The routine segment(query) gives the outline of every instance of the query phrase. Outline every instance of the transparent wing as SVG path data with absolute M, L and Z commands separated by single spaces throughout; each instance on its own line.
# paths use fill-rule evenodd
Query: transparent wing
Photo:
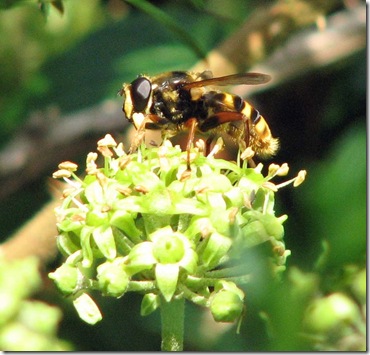
M 240 74 L 235 74 L 221 77 L 211 78 L 198 81 L 191 82 L 184 85 L 183 88 L 190 89 L 196 87 L 201 87 L 213 85 L 215 86 L 238 85 L 257 85 L 266 83 L 271 80 L 271 76 L 266 74 L 258 73 L 238 73 Z

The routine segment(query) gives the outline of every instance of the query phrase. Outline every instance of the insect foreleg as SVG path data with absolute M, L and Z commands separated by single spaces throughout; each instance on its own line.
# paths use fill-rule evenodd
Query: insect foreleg
M 189 171 L 191 170 L 190 165 L 190 150 L 192 146 L 194 139 L 195 132 L 198 122 L 196 118 L 190 118 L 190 119 L 186 121 L 185 125 L 188 129 L 189 127 L 189 131 L 186 148 L 187 152 L 187 170 Z

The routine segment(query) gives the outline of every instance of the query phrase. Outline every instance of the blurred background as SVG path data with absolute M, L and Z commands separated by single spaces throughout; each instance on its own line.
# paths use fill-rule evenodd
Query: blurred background
M 59 325 L 58 336 L 69 342 L 74 350 L 160 350 L 160 327 L 158 313 L 143 318 L 139 315 L 141 296 L 128 294 L 119 300 L 104 298 L 98 300 L 104 316 L 103 321 L 92 327 L 79 320 L 69 300 L 61 297 L 46 276 L 61 260 L 55 250 L 55 221 L 51 218 L 39 222 L 32 218 L 42 209 L 46 215 L 52 194 L 49 179 L 61 161 L 70 160 L 83 165 L 87 153 L 96 150 L 96 141 L 109 133 L 128 148 L 130 127 L 122 112 L 122 98 L 116 94 L 124 82 L 130 82 L 142 73 L 151 75 L 172 70 L 210 69 L 218 76 L 237 72 L 258 71 L 272 75 L 272 82 L 257 88 L 231 88 L 255 106 L 267 120 L 274 135 L 280 139 L 281 149 L 269 163 L 289 163 L 292 178 L 301 168 L 309 171 L 305 183 L 296 189 L 289 186 L 276 194 L 276 214 L 290 216 L 284 225 L 286 247 L 292 251 L 284 278 L 277 284 L 260 281 L 260 285 L 247 288 L 247 314 L 237 335 L 234 328 L 216 325 L 201 309 L 188 306 L 185 350 L 210 351 L 332 350 L 365 350 L 365 341 L 363 309 L 366 300 L 354 290 L 353 282 L 366 267 L 366 6 L 363 1 L 349 0 L 318 1 L 314 0 L 266 1 L 240 0 L 199 0 L 153 1 L 94 0 L 34 1 L 0 0 L 0 239 L 7 258 L 17 258 L 35 254 L 41 259 L 43 283 L 35 297 L 62 308 L 63 317 Z M 350 325 L 344 334 L 336 330 L 310 338 L 301 335 L 300 328 L 305 312 L 313 300 L 321 299 L 333 293 L 343 294 L 358 308 L 360 316 L 344 320 Z

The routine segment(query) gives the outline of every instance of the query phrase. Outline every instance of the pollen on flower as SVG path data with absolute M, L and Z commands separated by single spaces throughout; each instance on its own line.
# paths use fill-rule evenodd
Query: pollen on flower
M 271 178 L 275 176 L 285 176 L 287 175 L 289 171 L 289 167 L 287 163 L 283 163 L 281 166 L 273 163 L 269 165 L 268 172 L 268 176 Z
M 285 176 L 287 175 L 289 171 L 289 167 L 287 163 L 283 163 L 280 167 L 276 173 L 276 175 L 281 176 Z
M 106 134 L 105 137 L 97 142 L 98 147 L 104 147 L 102 146 L 109 147 L 116 147 L 117 145 L 116 141 L 113 138 L 110 134 Z
M 75 193 L 76 189 L 74 188 L 67 188 L 65 189 L 64 189 L 62 194 L 63 198 L 67 198 L 66 197 L 71 195 L 74 193 Z
M 215 155 L 223 149 L 224 145 L 224 143 L 222 137 L 219 137 L 217 140 L 217 141 L 210 153 L 209 152 L 208 157 L 211 157 Z
M 98 170 L 96 174 L 97 179 L 99 182 L 99 183 L 102 187 L 107 185 L 108 181 L 108 179 L 102 172 Z
M 208 191 L 210 187 L 207 184 L 204 184 L 194 187 L 194 192 L 196 192 L 198 194 L 204 193 Z
M 116 153 L 118 157 L 124 156 L 126 155 L 123 144 L 122 143 L 121 141 L 115 149 L 115 153 Z
M 128 188 L 130 187 L 125 187 L 117 186 L 114 188 L 120 193 L 125 196 L 129 196 L 132 192 L 132 189 Z
M 98 157 L 97 153 L 90 152 L 87 157 L 86 162 L 86 171 L 88 175 L 95 175 L 97 171 L 97 165 L 95 161 L 96 161 Z
M 113 156 L 113 152 L 107 147 L 109 146 L 101 145 L 103 146 L 98 146 L 98 150 L 104 157 L 108 157 L 109 158 Z
M 251 147 L 247 147 L 241 154 L 241 156 L 240 156 L 242 160 L 247 160 L 252 159 L 255 154 L 255 153 Z
M 236 216 L 239 210 L 239 208 L 238 207 L 234 207 L 229 213 L 229 220 L 232 225 L 235 222 Z
M 159 162 L 161 170 L 166 171 L 168 171 L 170 168 L 170 164 L 169 160 L 166 156 L 166 155 L 168 152 L 168 147 L 167 147 L 163 145 L 158 148 L 158 152 Z
M 205 150 L 205 143 L 203 139 L 200 139 L 195 142 L 195 146 L 199 149 L 200 152 L 204 152 Z
M 118 165 L 121 170 L 124 170 L 129 163 L 130 163 L 132 159 L 128 154 L 127 156 L 123 156 L 119 158 L 119 163 Z
M 65 169 L 61 169 L 57 171 L 52 174 L 52 177 L 55 179 L 63 178 L 67 178 L 71 177 L 72 174 L 71 171 Z
M 263 164 L 262 163 L 258 163 L 256 167 L 254 169 L 255 172 L 260 174 L 261 173 L 263 168 Z
M 78 167 L 78 165 L 74 163 L 69 161 L 67 161 L 60 163 L 58 166 L 59 169 L 63 170 L 67 170 L 73 172 L 71 171 L 76 171 Z
M 98 157 L 98 154 L 95 152 L 92 152 L 88 153 L 86 160 L 86 164 L 88 164 L 92 163 L 96 161 Z
M 167 147 L 164 145 L 160 146 L 158 149 L 158 153 L 159 157 L 166 157 L 166 155 L 168 152 L 168 147 Z
M 141 185 L 138 185 L 134 187 L 135 191 L 140 192 L 144 194 L 148 193 L 149 191 L 145 186 Z
M 269 165 L 268 170 L 268 175 L 271 176 L 275 176 L 277 172 L 280 167 L 278 164 L 273 163 Z
M 264 187 L 272 191 L 276 192 L 278 189 L 277 185 L 276 185 L 273 183 L 269 181 L 265 181 L 267 182 L 263 182 L 262 185 Z
M 163 146 L 167 147 L 168 148 L 172 148 L 173 146 L 170 140 L 169 141 L 168 139 L 164 141 L 162 145 Z M 178 147 L 180 146 L 175 146 Z
M 302 182 L 303 183 L 307 174 L 307 171 L 305 170 L 300 170 L 293 184 L 294 188 L 295 187 L 299 186 Z
M 179 181 L 182 182 L 190 178 L 191 176 L 191 171 L 187 170 L 184 170 L 180 176 Z

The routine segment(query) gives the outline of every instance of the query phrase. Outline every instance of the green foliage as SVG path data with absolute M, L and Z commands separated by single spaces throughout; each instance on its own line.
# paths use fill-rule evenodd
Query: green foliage
M 323 223 L 312 224 L 311 228 L 314 238 L 326 240 L 329 248 L 326 262 L 328 268 L 335 268 L 348 263 L 362 263 L 365 257 L 366 241 L 366 131 L 360 127 L 350 129 L 339 139 L 326 159 L 312 166 L 312 177 L 299 197 L 308 212 L 318 214 Z
M 0 107 L 2 114 L 2 135 L 14 128 L 19 121 L 24 120 L 28 102 L 33 98 L 39 97 L 47 91 L 50 85 L 49 81 L 39 70 L 46 60 L 69 48 L 88 32 L 97 27 L 103 20 L 102 14 L 99 10 L 99 2 L 96 0 L 64 1 L 64 11 L 63 16 L 54 6 L 49 8 L 49 2 L 43 2 L 49 9 L 47 19 L 38 8 L 36 1 L 24 1 L 4 2 L 0 5 L 9 9 L 0 11 L 0 94 L 1 98 Z
M 7 351 L 66 351 L 72 349 L 68 343 L 57 338 L 58 324 L 62 316 L 61 311 L 57 307 L 48 305 L 43 302 L 30 299 L 33 294 L 39 290 L 42 281 L 38 271 L 38 264 L 37 260 L 32 258 L 16 261 L 6 261 L 0 258 L 0 349 Z

